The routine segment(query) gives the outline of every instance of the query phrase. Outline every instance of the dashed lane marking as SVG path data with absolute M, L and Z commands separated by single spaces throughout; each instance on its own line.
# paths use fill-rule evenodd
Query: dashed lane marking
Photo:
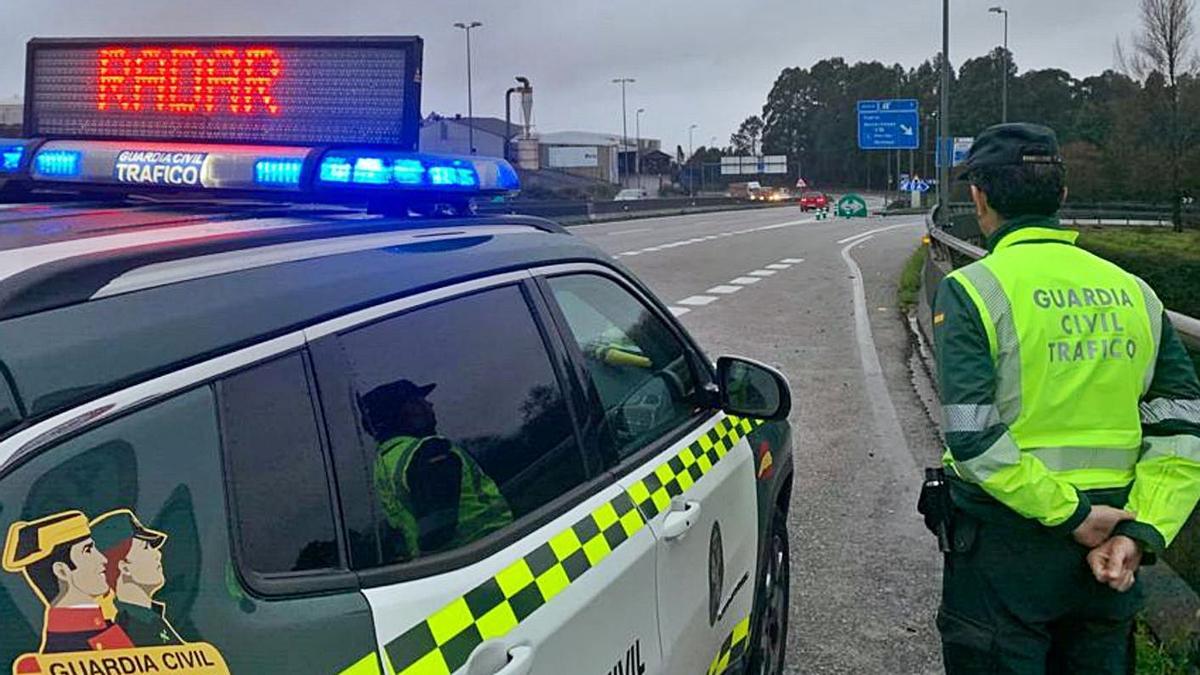
M 785 270 L 789 269 L 793 265 L 789 264 L 778 263 L 765 266 L 765 269 L 772 270 Z
M 701 295 L 695 295 L 679 301 L 678 304 L 683 305 L 701 307 L 716 302 L 719 298 L 713 296 Z
M 772 270 L 757 270 L 749 273 L 750 276 L 765 277 L 769 277 L 778 273 Z
M 671 306 L 667 309 L 676 317 L 681 316 L 690 312 L 691 310 L 687 308 L 674 306 Z
M 796 264 L 803 263 L 805 259 L 799 258 L 786 258 L 780 261 L 782 263 L 792 264 Z
M 739 277 L 734 279 L 730 282 L 731 284 L 748 285 L 754 284 L 759 282 L 763 280 L 757 277 Z
M 707 290 L 706 293 L 726 295 L 738 292 L 738 291 L 742 290 L 742 286 L 728 285 L 720 285 Z

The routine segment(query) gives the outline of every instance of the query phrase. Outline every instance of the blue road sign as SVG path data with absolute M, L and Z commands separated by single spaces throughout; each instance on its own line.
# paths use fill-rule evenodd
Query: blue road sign
M 903 179 L 900 184 L 900 192 L 915 192 L 924 193 L 929 191 L 932 187 L 925 180 L 918 178 L 914 180 L 910 179 Z
M 913 99 L 895 99 L 897 100 L 858 101 L 858 138 L 860 150 L 915 150 L 920 148 L 920 119 L 918 101 Z

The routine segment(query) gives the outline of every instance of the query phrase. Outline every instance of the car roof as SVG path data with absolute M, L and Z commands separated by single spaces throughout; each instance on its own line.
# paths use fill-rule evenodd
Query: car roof
M 338 207 L 228 206 L 209 204 L 148 204 L 144 205 L 61 203 L 53 204 L 0 204 L 0 437 L 67 408 L 136 383 L 349 312 L 417 292 L 507 271 L 571 261 L 611 263 L 605 253 L 549 221 L 530 217 L 404 218 L 380 216 Z

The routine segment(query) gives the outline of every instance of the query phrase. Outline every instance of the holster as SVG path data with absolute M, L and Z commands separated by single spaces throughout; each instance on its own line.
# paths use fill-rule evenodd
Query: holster
M 937 537 L 939 550 L 948 555 L 954 550 L 954 509 L 950 494 L 950 489 L 944 468 L 925 468 L 925 477 L 918 501 L 917 510 L 923 516 L 926 527 Z

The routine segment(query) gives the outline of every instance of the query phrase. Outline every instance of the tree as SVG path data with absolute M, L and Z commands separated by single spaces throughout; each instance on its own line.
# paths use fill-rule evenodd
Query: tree
M 1128 55 L 1118 42 L 1117 54 L 1126 69 L 1140 79 L 1145 79 L 1152 73 L 1160 73 L 1165 79 L 1167 104 L 1169 112 L 1167 135 L 1174 225 L 1177 232 L 1182 230 L 1182 198 L 1181 169 L 1190 139 L 1184 128 L 1181 109 L 1180 79 L 1193 71 L 1195 67 L 1193 44 L 1195 29 L 1193 22 L 1194 0 L 1140 0 L 1141 31 L 1133 37 L 1133 53 Z
M 748 118 L 743 121 L 736 132 L 731 137 L 729 142 L 735 155 L 759 155 L 764 126 L 763 120 L 756 115 Z

